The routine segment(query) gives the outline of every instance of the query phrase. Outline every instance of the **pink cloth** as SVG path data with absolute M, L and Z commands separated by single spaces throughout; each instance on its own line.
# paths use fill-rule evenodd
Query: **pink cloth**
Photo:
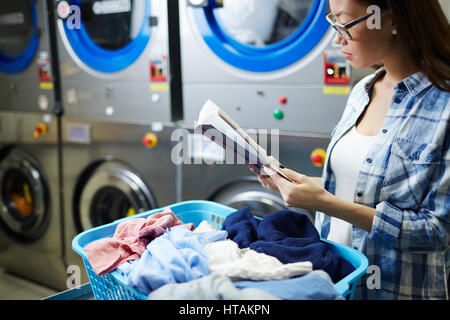
M 129 260 L 139 259 L 144 252 L 148 243 L 165 232 L 165 228 L 180 225 L 185 225 L 191 232 L 194 228 L 193 223 L 183 224 L 174 214 L 170 208 L 166 208 L 163 212 L 156 213 L 145 218 L 140 218 L 130 219 L 119 223 L 112 237 L 105 238 L 94 241 L 85 246 L 84 249 L 90 264 L 96 274 L 101 275 L 110 272 L 115 269 L 122 263 Z

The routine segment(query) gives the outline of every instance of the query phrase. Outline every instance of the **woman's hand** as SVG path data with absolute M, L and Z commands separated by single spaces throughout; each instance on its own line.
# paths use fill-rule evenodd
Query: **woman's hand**
M 275 192 L 279 192 L 279 190 L 277 186 L 272 180 L 271 178 L 267 176 L 265 177 L 261 175 L 256 171 L 253 168 L 249 167 L 250 171 L 257 175 L 260 183 L 264 188 L 271 190 Z
M 270 177 L 263 177 L 254 170 L 250 168 L 251 171 L 257 174 L 262 185 L 267 188 L 276 191 L 280 193 L 287 207 L 293 207 L 302 208 L 311 211 L 319 211 L 329 215 L 346 221 L 368 232 L 371 232 L 373 221 L 375 214 L 375 209 L 359 204 L 354 203 L 339 199 L 321 187 L 321 178 L 311 178 L 288 169 L 280 169 L 284 174 L 294 182 L 290 182 L 269 167 L 263 167 L 264 172 Z
M 294 183 L 290 182 L 268 167 L 264 167 L 264 170 L 269 176 L 271 178 L 264 178 L 266 185 L 273 184 L 280 193 L 287 207 L 293 207 L 302 208 L 314 211 L 321 211 L 324 206 L 329 200 L 331 194 L 329 193 L 312 179 L 306 176 L 289 169 L 280 169 L 285 175 L 291 179 Z M 269 179 L 270 182 L 266 180 Z
M 277 185 L 275 184 L 269 176 L 263 176 L 258 172 L 253 169 L 253 168 L 249 166 L 250 171 L 257 175 L 259 181 L 261 185 L 267 189 L 271 190 L 275 192 L 279 192 Z M 269 156 L 269 160 L 273 166 L 280 166 L 280 164 L 277 159 L 276 160 L 273 156 Z

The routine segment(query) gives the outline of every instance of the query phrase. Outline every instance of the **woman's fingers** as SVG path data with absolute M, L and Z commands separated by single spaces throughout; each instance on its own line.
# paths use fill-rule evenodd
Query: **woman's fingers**
M 302 183 L 304 180 L 306 176 L 295 171 L 286 168 L 284 169 L 280 169 L 286 176 L 292 180 L 297 183 Z
M 257 175 L 259 183 L 263 186 L 263 187 L 276 192 L 280 192 L 279 191 L 277 186 L 271 178 L 264 170 L 264 167 L 261 172 L 256 171 L 253 167 L 248 166 L 250 171 Z
M 275 166 L 275 165 L 279 167 L 280 165 L 279 161 L 275 158 L 273 156 L 269 156 L 269 160 L 271 165 L 274 166 Z

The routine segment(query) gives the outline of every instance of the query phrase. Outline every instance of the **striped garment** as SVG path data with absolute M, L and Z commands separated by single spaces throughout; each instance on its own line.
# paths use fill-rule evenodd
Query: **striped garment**
M 369 261 L 369 272 L 360 280 L 356 289 L 355 298 L 360 299 L 444 299 L 448 298 L 447 278 L 449 273 L 450 261 L 449 243 L 450 239 L 450 125 L 450 93 L 438 90 L 421 71 L 396 84 L 391 106 L 384 120 L 382 129 L 368 153 L 358 175 L 353 201 L 376 209 L 373 225 L 370 233 L 352 226 L 352 246 L 365 254 Z M 324 188 L 334 195 L 335 189 L 335 178 L 330 168 L 329 158 L 335 144 L 347 131 L 353 127 L 369 102 L 372 89 L 376 80 L 386 72 L 383 67 L 358 83 L 353 89 L 342 117 L 333 131 L 323 173 Z M 326 238 L 330 227 L 330 217 L 318 211 L 316 218 L 316 226 L 322 237 Z

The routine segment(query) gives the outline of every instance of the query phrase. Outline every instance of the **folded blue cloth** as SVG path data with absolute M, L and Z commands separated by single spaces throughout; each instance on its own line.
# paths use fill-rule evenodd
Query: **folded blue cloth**
M 145 251 L 138 260 L 128 261 L 118 266 L 117 271 L 124 276 L 126 284 L 146 295 L 150 292 L 166 284 L 180 282 L 186 282 L 210 274 L 208 257 L 202 247 L 207 243 L 227 239 L 227 231 L 218 231 L 202 233 L 194 233 L 182 225 L 169 228 L 165 233 L 158 237 L 148 244 Z
M 288 210 L 283 210 L 269 214 L 261 220 L 256 220 L 247 206 L 227 216 L 223 224 L 223 230 L 227 230 L 229 238 L 237 243 L 240 248 L 248 247 L 258 252 L 264 253 L 275 257 L 283 263 L 288 263 L 306 261 L 312 262 L 314 270 L 322 270 L 326 271 L 334 282 L 337 282 L 352 272 L 354 268 L 348 261 L 336 254 L 327 250 L 325 243 L 320 240 L 320 236 L 314 226 L 306 215 L 301 213 Z
M 288 300 L 344 300 L 344 298 L 339 292 L 334 289 L 333 284 L 327 273 L 321 270 L 317 270 L 303 276 L 284 280 L 258 281 L 240 281 L 232 283 L 239 289 L 252 288 L 263 290 L 281 299 Z
M 234 286 L 229 277 L 215 273 L 210 274 L 210 275 L 184 283 L 174 283 L 165 285 L 152 292 L 148 296 L 148 300 L 280 300 L 277 297 L 263 290 L 252 288 L 239 289 Z

